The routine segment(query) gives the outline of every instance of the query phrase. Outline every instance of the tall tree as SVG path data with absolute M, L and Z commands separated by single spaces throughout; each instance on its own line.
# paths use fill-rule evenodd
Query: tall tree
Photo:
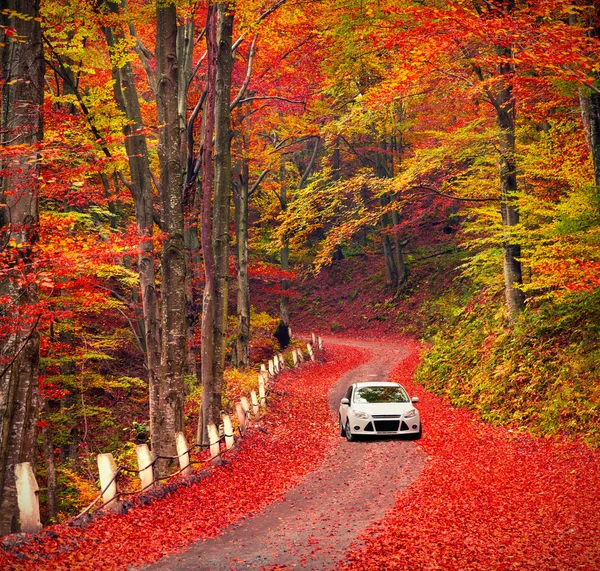
M 207 437 L 205 428 L 208 423 L 220 424 L 221 403 L 227 331 L 229 266 L 229 215 L 232 178 L 231 163 L 231 88 L 233 64 L 232 37 L 234 15 L 229 5 L 225 3 L 209 6 L 207 21 L 208 92 L 205 107 L 205 129 L 203 139 L 203 168 L 201 234 L 205 273 L 205 285 L 203 301 L 202 330 L 202 398 L 199 428 L 199 438 L 206 443 Z M 211 157 L 211 143 L 214 131 L 214 157 Z
M 114 27 L 105 26 L 104 32 L 113 56 L 112 74 L 114 83 L 114 93 L 119 107 L 127 120 L 123 130 L 130 174 L 129 182 L 122 177 L 130 191 L 134 202 L 136 223 L 138 234 L 138 270 L 142 300 L 144 353 L 150 391 L 154 395 L 160 382 L 161 338 L 160 312 L 155 273 L 154 224 L 154 213 L 152 179 L 149 161 L 148 149 L 133 69 L 130 61 L 119 53 L 120 46 L 127 45 L 124 32 Z M 115 2 L 103 2 L 104 7 L 112 14 L 119 14 L 119 4 Z
M 175 455 L 175 433 L 183 430 L 184 373 L 186 360 L 186 267 L 182 181 L 181 124 L 178 108 L 177 12 L 175 4 L 157 0 L 156 7 L 157 112 L 159 128 L 159 143 L 158 152 L 160 167 L 159 189 L 162 208 L 162 220 L 163 232 L 161 269 L 162 273 L 162 314 L 161 379 L 159 387 L 150 396 L 152 448 L 154 454 Z
M 3 48 L 2 57 L 2 185 L 0 192 L 0 257 L 3 267 L 0 280 L 0 297 L 4 299 L 0 308 L 0 317 L 11 317 L 11 323 L 3 322 L 0 344 L 0 536 L 19 530 L 14 471 L 15 464 L 22 462 L 34 462 L 36 454 L 35 442 L 38 410 L 39 342 L 37 327 L 41 316 L 40 309 L 35 307 L 39 297 L 35 274 L 39 219 L 38 200 L 40 166 L 37 145 L 42 140 L 43 118 L 44 63 L 39 16 L 39 0 L 9 0 L 2 3 Z
M 596 80 L 590 86 L 579 90 L 581 111 L 593 162 L 595 183 L 598 192 L 600 195 L 600 73 L 596 70 L 591 76 Z M 585 22 L 585 27 L 590 38 L 596 40 L 600 40 L 600 5 L 592 0 L 586 3 L 588 10 L 584 12 Z

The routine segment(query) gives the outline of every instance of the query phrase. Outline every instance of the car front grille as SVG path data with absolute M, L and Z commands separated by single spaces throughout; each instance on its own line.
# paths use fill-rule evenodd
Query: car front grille
M 378 420 L 374 421 L 376 432 L 397 432 L 399 428 L 400 424 L 400 420 Z
M 399 419 L 402 417 L 399 415 L 377 415 L 373 414 L 372 417 L 372 418 L 377 419 L 390 419 L 388 420 L 395 419 Z

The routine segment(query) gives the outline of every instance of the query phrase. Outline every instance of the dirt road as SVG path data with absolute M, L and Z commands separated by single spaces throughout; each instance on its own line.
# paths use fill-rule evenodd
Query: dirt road
M 282 500 L 271 505 L 263 511 L 228 528 L 219 536 L 192 544 L 188 551 L 167 557 L 144 569 L 154 571 L 270 569 L 302 569 L 317 570 L 333 568 L 338 561 L 342 561 L 350 546 L 369 525 L 382 518 L 387 510 L 395 503 L 397 494 L 415 480 L 423 467 L 424 457 L 414 442 L 393 439 L 360 441 L 349 443 L 342 438 L 317 470 L 313 472 L 299 485 L 289 491 Z M 370 349 L 372 356 L 370 361 L 344 375 L 328 395 L 332 413 L 336 415 L 339 402 L 349 384 L 361 380 L 386 380 L 392 368 L 406 357 L 409 351 L 401 345 L 390 343 L 326 339 L 325 343 L 336 343 Z

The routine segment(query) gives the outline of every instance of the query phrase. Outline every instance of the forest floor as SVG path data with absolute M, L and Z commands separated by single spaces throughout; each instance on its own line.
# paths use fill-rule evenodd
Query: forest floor
M 136 507 L 123 515 L 110 514 L 93 520 L 87 527 L 52 526 L 37 538 L 15 538 L 0 551 L 0 568 L 17 570 L 74 569 L 131 570 L 163 558 L 152 569 L 312 569 L 393 570 L 397 569 L 506 571 L 514 569 L 535 571 L 600 570 L 600 453 L 577 442 L 555 439 L 538 439 L 510 428 L 489 426 L 467 410 L 457 409 L 413 384 L 412 378 L 419 359 L 417 343 L 390 337 L 326 342 L 327 361 L 283 374 L 277 380 L 268 414 L 244 441 L 229 464 L 210 470 L 204 478 L 150 504 Z M 357 375 L 388 375 L 419 397 L 424 436 L 420 441 L 376 440 L 348 443 L 338 436 L 337 419 L 333 411 L 344 387 Z

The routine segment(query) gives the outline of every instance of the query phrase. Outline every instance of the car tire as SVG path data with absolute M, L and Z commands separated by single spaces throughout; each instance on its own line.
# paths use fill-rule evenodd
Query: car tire
M 342 423 L 341 415 L 339 415 L 339 425 L 340 435 L 341 437 L 345 437 L 346 435 L 346 431 Z
M 422 435 L 422 423 L 420 423 L 419 426 L 418 432 L 412 435 L 411 435 L 413 440 L 417 440 L 421 439 Z
M 351 432 L 349 420 L 347 419 L 344 431 L 345 432 L 345 436 L 348 442 L 350 442 L 355 441 L 356 437 Z

